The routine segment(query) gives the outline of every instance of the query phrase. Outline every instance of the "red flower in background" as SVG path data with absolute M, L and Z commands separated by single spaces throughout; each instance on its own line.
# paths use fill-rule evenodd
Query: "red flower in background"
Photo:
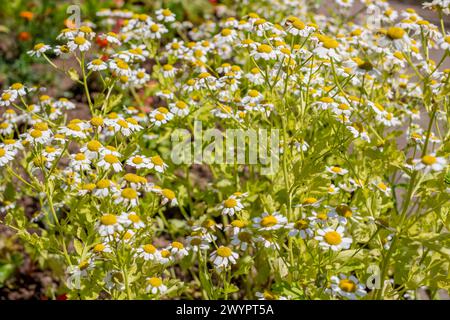
M 56 298 L 56 300 L 63 300 L 63 301 L 67 300 L 67 295 L 65 292 L 64 294 L 58 295 Z
M 18 33 L 18 39 L 21 41 L 25 41 L 23 42 L 31 40 L 32 37 L 30 33 L 25 31 Z
M 101 48 L 104 48 L 108 46 L 108 42 L 106 38 L 102 38 L 102 36 L 98 36 L 96 37 L 96 41 L 97 45 Z
M 23 11 L 19 13 L 20 17 L 26 20 L 30 21 L 32 20 L 34 16 L 33 12 L 27 11 Z

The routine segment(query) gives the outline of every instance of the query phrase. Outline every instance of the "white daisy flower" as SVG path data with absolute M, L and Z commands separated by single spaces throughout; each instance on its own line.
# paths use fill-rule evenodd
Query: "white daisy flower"
M 48 51 L 52 49 L 51 48 L 50 46 L 43 43 L 38 43 L 32 48 L 34 49 L 27 52 L 30 56 L 34 56 L 39 57 L 44 54 Z
M 331 287 L 332 293 L 351 300 L 355 300 L 359 298 L 364 297 L 367 293 L 365 290 L 365 286 L 359 282 L 357 278 L 353 276 L 346 277 L 343 273 L 338 276 L 333 276 L 329 279 L 332 281 Z
M 220 209 L 223 215 L 228 215 L 232 216 L 237 212 L 241 211 L 244 207 L 241 202 L 238 198 L 234 196 L 230 196 L 228 199 L 224 200 L 220 207 L 218 208 Z
M 113 235 L 114 233 L 123 231 L 123 226 L 118 222 L 118 218 L 116 215 L 110 214 L 104 214 L 100 219 L 99 223 L 98 224 L 98 230 L 100 235 L 102 236 L 106 236 Z
M 210 254 L 210 259 L 216 268 L 220 270 L 232 265 L 233 264 L 235 264 L 237 259 L 238 259 L 239 255 L 231 250 L 231 249 L 225 246 L 220 246 L 219 248 Z
M 160 255 L 160 253 L 156 248 L 156 247 L 151 244 L 145 244 L 137 249 L 137 255 L 147 261 L 153 261 L 159 259 Z
M 77 49 L 81 51 L 82 52 L 88 51 L 89 50 L 91 46 L 91 42 L 86 39 L 85 37 L 81 36 L 77 36 L 75 37 L 67 43 L 68 48 L 73 52 L 77 50 Z
M 119 172 L 122 171 L 122 165 L 119 159 L 115 155 L 111 154 L 105 154 L 104 156 L 103 154 L 101 159 L 97 164 L 98 166 L 105 169 L 105 170 L 109 170 L 112 167 L 115 172 Z
M 442 157 L 438 157 L 433 153 L 434 154 L 429 154 L 424 156 L 420 159 L 417 159 L 413 160 L 414 168 L 416 170 L 433 171 L 441 171 L 446 168 L 447 164 L 446 158 Z
M 336 251 L 343 249 L 348 249 L 352 242 L 352 238 L 344 237 L 344 233 L 345 229 L 343 226 L 338 226 L 336 230 L 331 228 L 320 229 L 317 231 L 318 235 L 314 238 L 319 241 L 320 246 L 325 249 L 330 249 Z
M 167 286 L 163 284 L 163 282 L 161 278 L 157 277 L 150 277 L 152 278 L 147 278 L 147 286 L 146 288 L 147 292 L 154 294 L 159 294 L 163 295 L 167 290 Z
M 277 230 L 286 226 L 287 220 L 288 219 L 277 212 L 270 214 L 266 212 L 265 212 L 259 217 L 253 218 L 253 222 L 254 222 L 253 226 L 259 230 L 263 231 Z

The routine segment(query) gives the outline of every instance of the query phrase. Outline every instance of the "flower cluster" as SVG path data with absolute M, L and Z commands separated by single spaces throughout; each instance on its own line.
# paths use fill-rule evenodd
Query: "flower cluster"
M 102 25 L 87 23 L 60 31 L 57 46 L 38 43 L 29 53 L 65 74 L 84 90 L 83 100 L 50 95 L 48 90 L 17 83 L 1 91 L 0 164 L 4 185 L 22 185 L 12 196 L 5 192 L 2 212 L 7 212 L 6 222 L 15 228 L 45 256 L 56 252 L 71 274 L 81 278 L 81 288 L 69 292 L 91 299 L 103 294 L 114 299 L 177 297 L 204 298 L 316 299 L 401 298 L 406 291 L 425 286 L 446 287 L 432 278 L 444 277 L 449 267 L 441 243 L 447 229 L 449 197 L 448 154 L 449 86 L 450 70 L 441 68 L 450 54 L 450 36 L 446 33 L 441 14 L 449 14 L 445 0 L 424 5 L 439 11 L 442 25 L 435 25 L 411 9 L 396 11 L 385 1 L 364 1 L 365 15 L 348 23 L 352 1 L 336 1 L 336 18 L 296 10 L 298 1 L 282 1 L 275 13 L 217 10 L 215 16 L 199 25 L 179 21 L 169 9 L 159 9 L 150 15 L 110 9 L 97 12 Z M 199 119 L 209 128 L 274 129 L 281 131 L 279 171 L 271 175 L 263 175 L 258 164 L 211 164 L 195 165 L 170 162 L 170 134 L 180 128 L 193 132 L 193 121 Z M 27 196 L 39 196 L 39 213 L 30 219 L 16 202 Z M 382 288 L 365 287 L 371 265 L 379 266 Z M 55 56 L 79 63 L 79 69 L 65 69 L 51 60 Z M 430 49 L 442 50 L 440 61 L 431 60 Z M 31 227 L 43 229 L 39 237 L 26 231 Z M 73 112 L 84 108 L 88 117 L 74 116 Z M 99 47 L 96 38 L 107 44 Z

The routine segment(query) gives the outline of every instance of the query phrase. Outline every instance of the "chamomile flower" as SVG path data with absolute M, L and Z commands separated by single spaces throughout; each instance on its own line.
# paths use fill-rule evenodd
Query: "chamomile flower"
M 99 157 L 100 153 L 101 150 L 103 146 L 102 145 L 98 140 L 92 140 L 87 143 L 87 144 L 80 148 L 80 152 L 84 153 L 88 159 L 95 159 Z
M 200 236 L 194 233 L 190 236 L 186 237 L 186 239 L 187 247 L 194 252 L 209 250 L 210 246 L 207 241 L 206 241 Z
M 325 249 L 330 249 L 334 251 L 338 251 L 344 249 L 348 249 L 352 243 L 352 239 L 344 236 L 345 228 L 342 226 L 338 226 L 336 230 L 332 228 L 319 229 L 317 232 L 318 236 L 314 238 L 319 241 L 320 246 Z
M 264 44 L 259 44 L 256 49 L 252 51 L 251 56 L 252 56 L 257 60 L 262 59 L 267 61 L 269 60 L 276 59 L 277 55 L 277 53 L 270 45 Z
M 316 208 L 320 206 L 321 202 L 322 201 L 316 198 L 311 196 L 303 199 L 302 203 L 298 205 L 293 206 L 296 207 L 311 207 Z
M 149 166 L 150 161 L 147 157 L 140 155 L 135 155 L 126 160 L 126 164 L 137 169 L 148 168 Z
M 339 223 L 346 225 L 349 219 L 351 219 L 355 221 L 360 219 L 360 217 L 357 218 L 355 215 L 356 211 L 356 208 L 348 206 L 349 205 L 344 204 L 340 204 L 335 207 L 332 208 L 330 214 L 338 219 Z
M 303 239 L 309 238 L 313 238 L 314 232 L 311 228 L 310 223 L 311 222 L 306 219 L 300 219 L 293 223 L 289 223 L 286 227 L 290 229 L 289 234 L 289 236 L 294 237 L 299 236 Z
M 427 172 L 431 171 L 441 171 L 446 168 L 447 163 L 446 159 L 442 157 L 438 157 L 433 153 L 434 154 L 430 154 L 424 155 L 421 159 L 417 159 L 413 160 L 414 168 L 416 170 L 423 170 Z
M 122 165 L 120 161 L 117 156 L 107 153 L 109 154 L 104 154 L 100 160 L 97 164 L 100 168 L 102 168 L 108 171 L 111 167 L 115 172 L 119 172 L 123 170 Z
M 114 202 L 118 204 L 123 202 L 126 206 L 131 207 L 135 207 L 138 205 L 139 197 L 140 193 L 134 189 L 129 187 L 117 191 L 119 192 L 116 194 L 116 198 Z
M 75 171 L 79 171 L 90 170 L 90 160 L 82 153 L 79 153 L 71 155 L 71 160 L 69 164 L 69 166 L 75 170 Z
M 75 37 L 67 43 L 68 48 L 73 52 L 77 50 L 79 50 L 82 52 L 88 51 L 89 50 L 91 46 L 91 42 L 84 37 L 82 36 L 77 36 Z
M 31 91 L 30 89 L 26 87 L 21 83 L 13 83 L 8 90 L 8 92 L 12 93 L 14 95 L 21 97 L 21 96 L 25 96 L 27 93 L 27 91 Z
M 178 202 L 175 194 L 172 190 L 168 189 L 162 189 L 160 192 L 161 195 L 163 199 L 161 204 L 164 205 L 168 203 L 169 203 L 170 206 L 174 206 L 178 204 Z
M 171 22 L 175 21 L 175 15 L 171 10 L 167 9 L 160 9 L 155 12 L 156 16 L 156 19 L 163 22 Z
M 98 197 L 106 197 L 110 195 L 114 192 L 115 192 L 116 188 L 114 184 L 111 180 L 105 179 L 100 179 L 96 184 L 95 190 L 94 191 L 94 195 Z
M 158 294 L 162 295 L 166 293 L 168 289 L 166 285 L 164 285 L 163 281 L 161 278 L 157 277 L 151 277 L 146 279 L 147 283 L 147 287 L 146 288 L 147 292 L 148 292 L 155 295 Z
M 331 287 L 332 293 L 351 300 L 355 300 L 359 298 L 364 297 L 367 293 L 365 290 L 365 286 L 359 282 L 357 278 L 353 276 L 347 276 L 343 274 L 338 275 L 340 276 L 333 276 L 329 279 L 332 281 Z
M 231 250 L 229 247 L 225 246 L 221 246 L 210 255 L 210 259 L 214 265 L 217 269 L 221 270 L 236 263 L 237 259 L 238 259 L 239 255 Z
M 50 46 L 43 43 L 38 43 L 32 48 L 34 49 L 27 52 L 30 56 L 42 57 L 40 56 L 44 54 L 48 51 L 52 49 L 51 48 Z
M 189 254 L 188 252 L 182 243 L 177 241 L 173 241 L 169 247 L 167 248 L 171 253 L 174 256 L 180 259 L 188 255 Z
M 161 173 L 163 173 L 166 169 L 168 166 L 162 159 L 160 156 L 156 155 L 151 157 L 148 159 L 148 167 L 149 169 L 153 169 L 158 172 Z
M 234 196 L 230 196 L 228 199 L 224 200 L 220 207 L 218 208 L 220 209 L 223 215 L 228 215 L 232 216 L 237 212 L 241 211 L 244 207 L 241 202 L 238 198 Z
M 123 226 L 120 224 L 117 216 L 113 214 L 105 214 L 100 217 L 100 220 L 98 224 L 98 230 L 100 235 L 105 237 L 107 236 L 114 235 L 114 233 L 123 231 Z
M 385 194 L 386 196 L 390 196 L 391 194 L 391 188 L 383 182 L 381 181 L 375 181 L 371 184 L 374 186 L 379 190 Z
M 178 116 L 185 116 L 189 114 L 189 106 L 183 101 L 179 100 L 174 103 L 169 104 L 169 108 L 171 113 Z
M 332 174 L 333 176 L 333 177 L 346 175 L 348 172 L 348 170 L 340 167 L 338 166 L 327 166 L 326 169 L 327 172 Z
M 253 246 L 253 241 L 254 243 L 253 237 L 253 233 L 249 230 L 245 228 L 244 229 L 239 231 L 235 234 L 233 236 L 230 243 L 234 246 L 238 248 L 240 249 L 238 250 L 246 251 L 247 249 L 248 248 Z
M 6 107 L 13 103 L 17 98 L 18 94 L 12 91 L 4 91 L 0 96 L 0 106 L 2 106 Z
M 76 278 L 80 278 L 87 277 L 90 270 L 91 271 L 95 266 L 93 261 L 89 259 L 85 260 L 81 260 L 78 264 L 78 265 L 69 266 L 68 270 L 70 274 Z
M 61 128 L 58 132 L 68 137 L 78 138 L 80 139 L 84 139 L 86 138 L 86 134 L 84 131 L 83 125 L 80 123 L 74 122 L 72 122 Z
M 172 119 L 173 115 L 167 108 L 163 107 L 159 107 L 159 108 L 155 110 L 150 113 L 150 120 L 154 125 L 159 127 L 160 126 L 166 123 Z
M 147 261 L 151 261 L 159 259 L 160 255 L 160 253 L 154 245 L 150 244 L 145 244 L 138 248 L 136 252 L 137 252 L 138 256 L 142 258 Z
M 13 150 L 9 150 L 2 147 L 0 147 L 0 166 L 2 167 L 4 166 L 14 159 L 15 153 Z
M 102 71 L 107 69 L 107 63 L 100 59 L 95 59 L 93 60 L 87 64 L 87 68 L 88 70 L 97 71 Z
M 162 66 L 162 72 L 164 77 L 167 78 L 171 78 L 175 77 L 176 73 L 177 73 L 177 69 L 170 64 L 166 64 Z
M 150 39 L 159 39 L 163 36 L 161 35 L 168 32 L 168 31 L 166 27 L 164 25 L 156 23 L 152 23 L 149 28 L 148 33 Z
M 258 299 L 259 300 L 269 300 L 267 301 L 274 300 L 288 300 L 288 298 L 283 296 L 280 296 L 270 291 L 266 290 L 262 291 L 264 292 L 256 292 L 255 295 Z
M 111 247 L 108 243 L 104 243 L 100 242 L 102 243 L 96 243 L 98 244 L 94 245 L 93 249 L 92 249 L 94 253 L 98 254 L 105 253 L 111 253 L 112 251 Z
M 261 231 L 271 231 L 278 230 L 284 227 L 286 227 L 285 226 L 287 222 L 287 218 L 283 216 L 279 213 L 275 212 L 271 214 L 265 212 L 259 217 L 253 218 L 253 223 L 254 221 L 253 227 Z

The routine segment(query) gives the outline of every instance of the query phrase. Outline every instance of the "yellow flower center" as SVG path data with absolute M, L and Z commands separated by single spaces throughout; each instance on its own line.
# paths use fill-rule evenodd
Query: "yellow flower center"
M 218 248 L 217 251 L 216 250 L 218 256 L 223 257 L 230 257 L 232 254 L 232 252 L 230 248 L 223 246 L 222 246 Z
M 233 30 L 228 29 L 224 29 L 221 31 L 221 35 L 224 37 L 231 35 L 232 31 Z
M 133 199 L 137 198 L 137 193 L 134 189 L 130 188 L 124 188 L 121 193 L 122 197 L 123 197 L 127 199 Z
M 343 170 L 339 167 L 335 166 L 331 168 L 331 171 L 335 173 L 341 173 L 342 171 Z
M 87 148 L 88 150 L 93 152 L 97 152 L 101 147 L 102 146 L 100 142 L 96 140 L 93 140 L 87 143 Z
M 87 261 L 82 261 L 78 266 L 78 267 L 80 270 L 84 270 L 88 268 L 89 266 L 89 262 Z
M 117 223 L 117 217 L 115 215 L 109 214 L 105 214 L 107 215 L 104 215 L 100 218 L 103 225 L 113 225 Z
M 338 205 L 336 208 L 336 212 L 340 215 L 344 217 L 348 218 L 352 216 L 352 212 L 351 208 L 346 205 Z
M 161 157 L 159 156 L 154 156 L 150 158 L 152 159 L 151 160 L 153 164 L 158 166 L 162 166 L 164 163 Z
M 432 165 L 436 163 L 437 159 L 436 157 L 429 155 L 425 155 L 424 157 L 423 155 L 421 162 L 422 160 L 422 163 L 429 166 L 430 165 Z
M 95 126 L 99 126 L 103 125 L 103 119 L 100 117 L 93 117 L 90 121 L 91 124 Z
M 159 27 L 157 24 L 153 24 L 150 28 L 151 31 L 154 32 L 158 32 L 160 28 Z
M 35 129 L 37 130 L 32 130 L 30 133 L 31 136 L 36 139 L 42 137 L 42 131 Z
M 334 49 L 338 47 L 339 45 L 339 43 L 334 39 L 325 39 L 322 43 L 324 48 L 330 49 Z
M 271 227 L 277 224 L 278 221 L 277 221 L 276 217 L 272 216 L 273 215 L 269 215 L 265 217 L 261 220 L 261 226 L 266 227 Z
M 303 202 L 303 204 L 313 204 L 318 201 L 317 200 L 317 199 L 313 197 L 310 197 L 306 198 Z
M 129 214 L 128 217 L 128 219 L 134 223 L 137 223 L 141 221 L 140 217 L 136 214 Z
M 377 185 L 381 190 L 385 191 L 387 190 L 387 186 L 382 182 L 378 183 Z
M 162 15 L 167 17 L 172 15 L 172 13 L 169 9 L 165 9 L 161 11 Z
M 93 249 L 95 253 L 96 252 L 99 253 L 99 252 L 103 252 L 105 248 L 105 245 L 101 243 L 97 244 L 96 244 Z
M 143 246 L 143 250 L 147 253 L 154 254 L 156 252 L 156 248 L 151 244 L 147 244 Z
M 105 155 L 104 159 L 106 162 L 111 164 L 118 163 L 119 161 L 117 157 L 111 154 L 106 154 L 108 155 Z
M 176 108 L 183 109 L 187 108 L 187 104 L 185 102 L 181 101 L 178 101 L 174 104 L 178 107 Z
M 352 293 L 350 292 L 355 292 L 357 287 L 356 288 L 356 284 L 352 281 L 348 279 L 341 279 L 339 283 L 339 288 L 344 291 L 347 292 Z
M 240 220 L 233 220 L 231 223 L 231 224 L 233 227 L 242 228 L 246 226 L 246 223 L 244 221 Z
M 262 44 L 258 46 L 257 51 L 260 53 L 270 53 L 272 52 L 272 48 L 268 45 L 264 44 Z
M 301 219 L 297 221 L 296 220 L 295 227 L 296 229 L 301 230 L 307 229 L 307 228 L 309 224 L 306 220 L 302 219 Z
M 167 199 L 172 200 L 175 198 L 175 194 L 172 190 L 168 189 L 164 189 L 163 188 L 162 193 Z
M 153 278 L 148 279 L 148 283 L 153 287 L 160 287 L 162 285 L 162 281 L 161 279 L 156 277 L 151 277 Z
M 139 156 L 137 156 L 133 158 L 132 161 L 134 164 L 139 164 L 143 163 L 143 158 Z
M 390 27 L 387 31 L 387 35 L 391 40 L 402 39 L 405 34 L 405 30 L 399 27 Z
M 236 199 L 232 198 L 230 198 L 224 201 L 224 203 L 225 207 L 228 208 L 232 208 L 236 207 L 237 203 Z
M 84 154 L 82 153 L 78 153 L 77 155 L 76 153 L 75 160 L 80 161 L 85 160 L 86 158 Z
M 337 245 L 341 243 L 342 242 L 342 238 L 340 234 L 338 232 L 334 231 L 330 231 L 326 233 L 325 232 L 324 239 L 328 244 L 333 245 Z
M 15 83 L 10 87 L 15 90 L 19 90 L 23 88 L 23 84 L 19 83 Z
M 181 250 L 182 248 L 183 250 L 184 246 L 182 243 L 175 241 L 173 242 L 172 243 L 172 247 L 176 248 Z
M 77 132 L 81 131 L 81 127 L 74 123 L 70 123 L 67 125 L 67 129 L 68 128 L 73 131 L 77 131 Z
M 96 183 L 97 188 L 104 189 L 104 188 L 108 188 L 110 185 L 110 181 L 105 179 L 103 180 L 101 180 Z
M 74 40 L 75 44 L 80 45 L 82 45 L 86 43 L 86 39 L 84 37 L 78 36 L 77 38 L 76 36 Z
M 158 113 L 155 115 L 155 119 L 159 121 L 163 121 L 165 119 L 165 115 L 160 113 Z

